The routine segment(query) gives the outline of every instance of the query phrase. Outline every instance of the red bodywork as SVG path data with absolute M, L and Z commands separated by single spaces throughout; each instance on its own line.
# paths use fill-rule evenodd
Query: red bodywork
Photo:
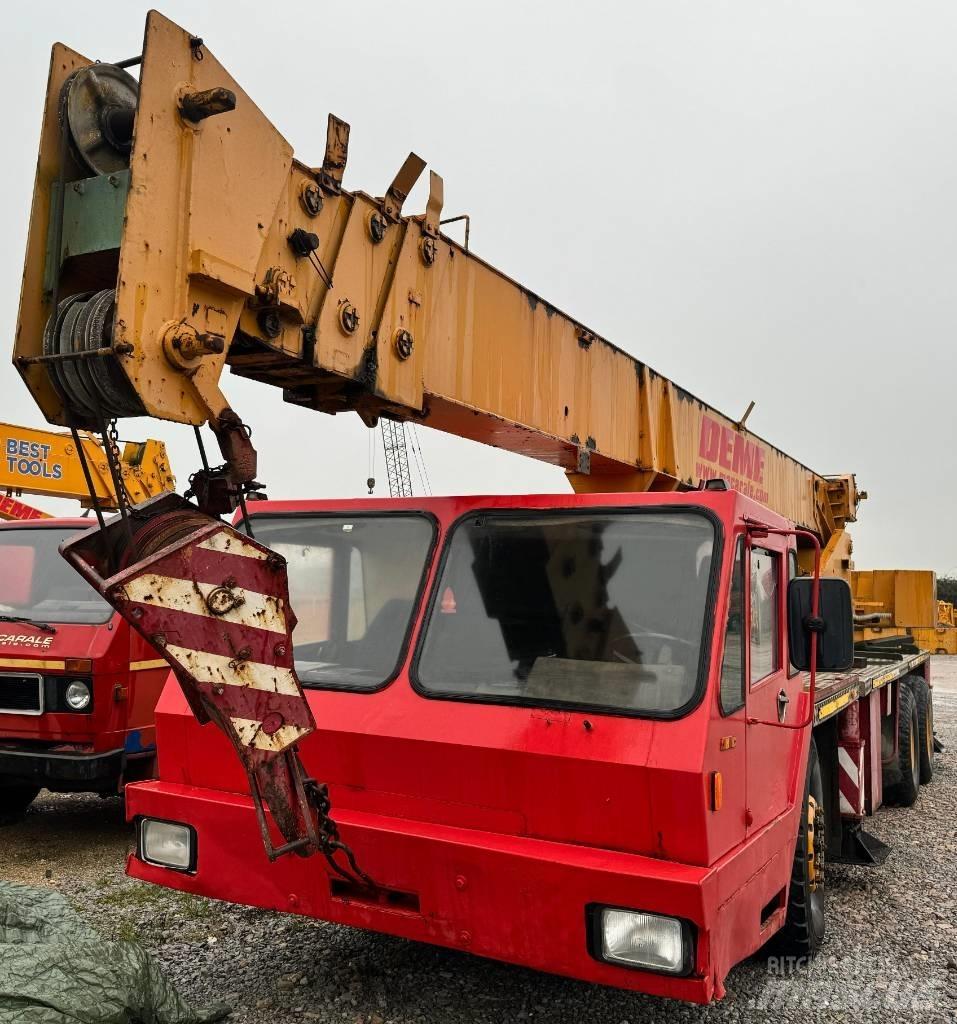
M 787 530 L 788 522 L 734 491 L 681 493 L 257 503 L 254 514 L 425 510 L 439 523 L 437 540 L 398 677 L 379 692 L 306 691 L 319 729 L 301 743 L 301 756 L 311 775 L 329 784 L 335 819 L 363 868 L 389 893 L 374 898 L 332 884 L 322 858 L 267 860 L 242 767 L 222 732 L 196 722 L 172 677 L 157 706 L 160 778 L 128 789 L 128 814 L 184 822 L 196 829 L 196 870 L 179 873 L 130 857 L 130 875 L 193 893 L 367 928 L 608 985 L 699 1002 L 723 995 L 726 972 L 764 943 L 782 924 L 809 746 L 806 731 L 775 728 L 777 695 L 783 688 L 790 696 L 788 721 L 805 721 L 809 704 L 802 677 L 790 674 L 782 650 L 778 670 L 748 690 L 745 707 L 725 717 L 719 711 L 718 688 L 735 544 L 750 520 Z M 637 508 L 704 507 L 720 522 L 711 618 L 705 632 L 711 655 L 701 703 L 680 719 L 654 720 L 613 714 L 485 704 L 426 697 L 412 689 L 409 672 L 447 530 L 461 515 L 477 509 Z M 630 908 L 684 918 L 693 928 L 695 948 L 691 973 L 681 978 L 610 965 L 591 954 L 587 919 L 594 904 Z M 794 539 L 772 536 L 759 545 L 784 553 Z M 720 809 L 713 809 L 714 772 L 724 783 Z M 779 634 L 784 638 L 784 578 L 780 580 Z
M 30 624 L 0 622 L 0 688 L 4 674 L 37 673 L 48 679 L 92 679 L 92 710 L 84 713 L 45 709 L 42 714 L 0 713 L 0 779 L 23 778 L 56 790 L 117 792 L 128 775 L 141 779 L 153 775 L 155 764 L 155 706 L 168 674 L 168 666 L 148 644 L 115 613 L 99 625 L 52 622 L 57 632 L 52 635 Z M 50 543 L 57 545 L 60 530 L 89 530 L 91 520 L 79 518 L 47 518 L 28 523 L 0 523 L 0 530 L 59 531 Z M 89 663 L 80 667 L 68 665 L 76 661 Z

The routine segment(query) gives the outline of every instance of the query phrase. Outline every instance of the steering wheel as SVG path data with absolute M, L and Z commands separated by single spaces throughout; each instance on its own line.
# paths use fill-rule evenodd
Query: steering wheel
M 328 639 L 295 646 L 294 651 L 295 655 L 302 660 L 328 662 L 334 662 L 336 658 L 336 642 Z
M 665 642 L 673 642 L 694 650 L 698 649 L 698 644 L 681 637 L 665 633 L 639 628 L 639 629 L 622 634 L 611 641 L 609 646 L 612 657 L 624 662 L 632 664 L 639 664 L 635 659 L 615 649 L 618 644 L 630 639 L 649 638 L 660 641 L 659 648 L 664 646 Z

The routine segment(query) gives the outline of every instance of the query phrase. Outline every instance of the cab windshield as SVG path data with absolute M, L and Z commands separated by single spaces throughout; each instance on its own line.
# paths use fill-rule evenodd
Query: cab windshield
M 689 705 L 697 694 L 715 539 L 714 523 L 702 513 L 630 512 L 619 513 L 479 514 L 465 519 L 453 531 L 434 598 L 417 667 L 417 686 L 431 694 L 500 702 L 562 705 L 614 709 L 641 714 L 672 714 Z
M 107 622 L 114 611 L 59 553 L 58 546 L 76 533 L 76 529 L 37 527 L 0 528 L 0 616 L 15 616 L 39 622 L 77 624 L 97 624 Z M 0 620 L 0 633 L 17 632 L 16 626 Z
M 434 532 L 431 520 L 419 514 L 342 516 L 253 516 L 255 538 L 287 558 L 290 604 L 298 619 L 293 636 L 296 671 L 304 686 L 367 690 L 381 686 L 395 674 L 408 634 L 416 598 L 421 586 Z

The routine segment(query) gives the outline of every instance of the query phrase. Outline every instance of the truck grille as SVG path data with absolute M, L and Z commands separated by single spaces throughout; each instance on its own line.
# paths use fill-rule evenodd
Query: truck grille
M 43 709 L 43 681 L 40 675 L 17 675 L 0 673 L 0 714 L 41 714 Z

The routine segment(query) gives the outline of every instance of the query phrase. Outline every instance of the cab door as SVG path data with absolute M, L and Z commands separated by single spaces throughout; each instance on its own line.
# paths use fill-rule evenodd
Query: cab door
M 802 676 L 790 672 L 786 656 L 785 611 L 788 552 L 783 538 L 769 537 L 749 541 L 746 547 L 744 618 L 745 694 L 747 717 L 747 804 L 746 819 L 748 835 L 759 830 L 788 808 L 792 791 L 793 746 L 802 732 L 781 727 L 781 723 L 795 725 L 806 711 L 801 698 Z

